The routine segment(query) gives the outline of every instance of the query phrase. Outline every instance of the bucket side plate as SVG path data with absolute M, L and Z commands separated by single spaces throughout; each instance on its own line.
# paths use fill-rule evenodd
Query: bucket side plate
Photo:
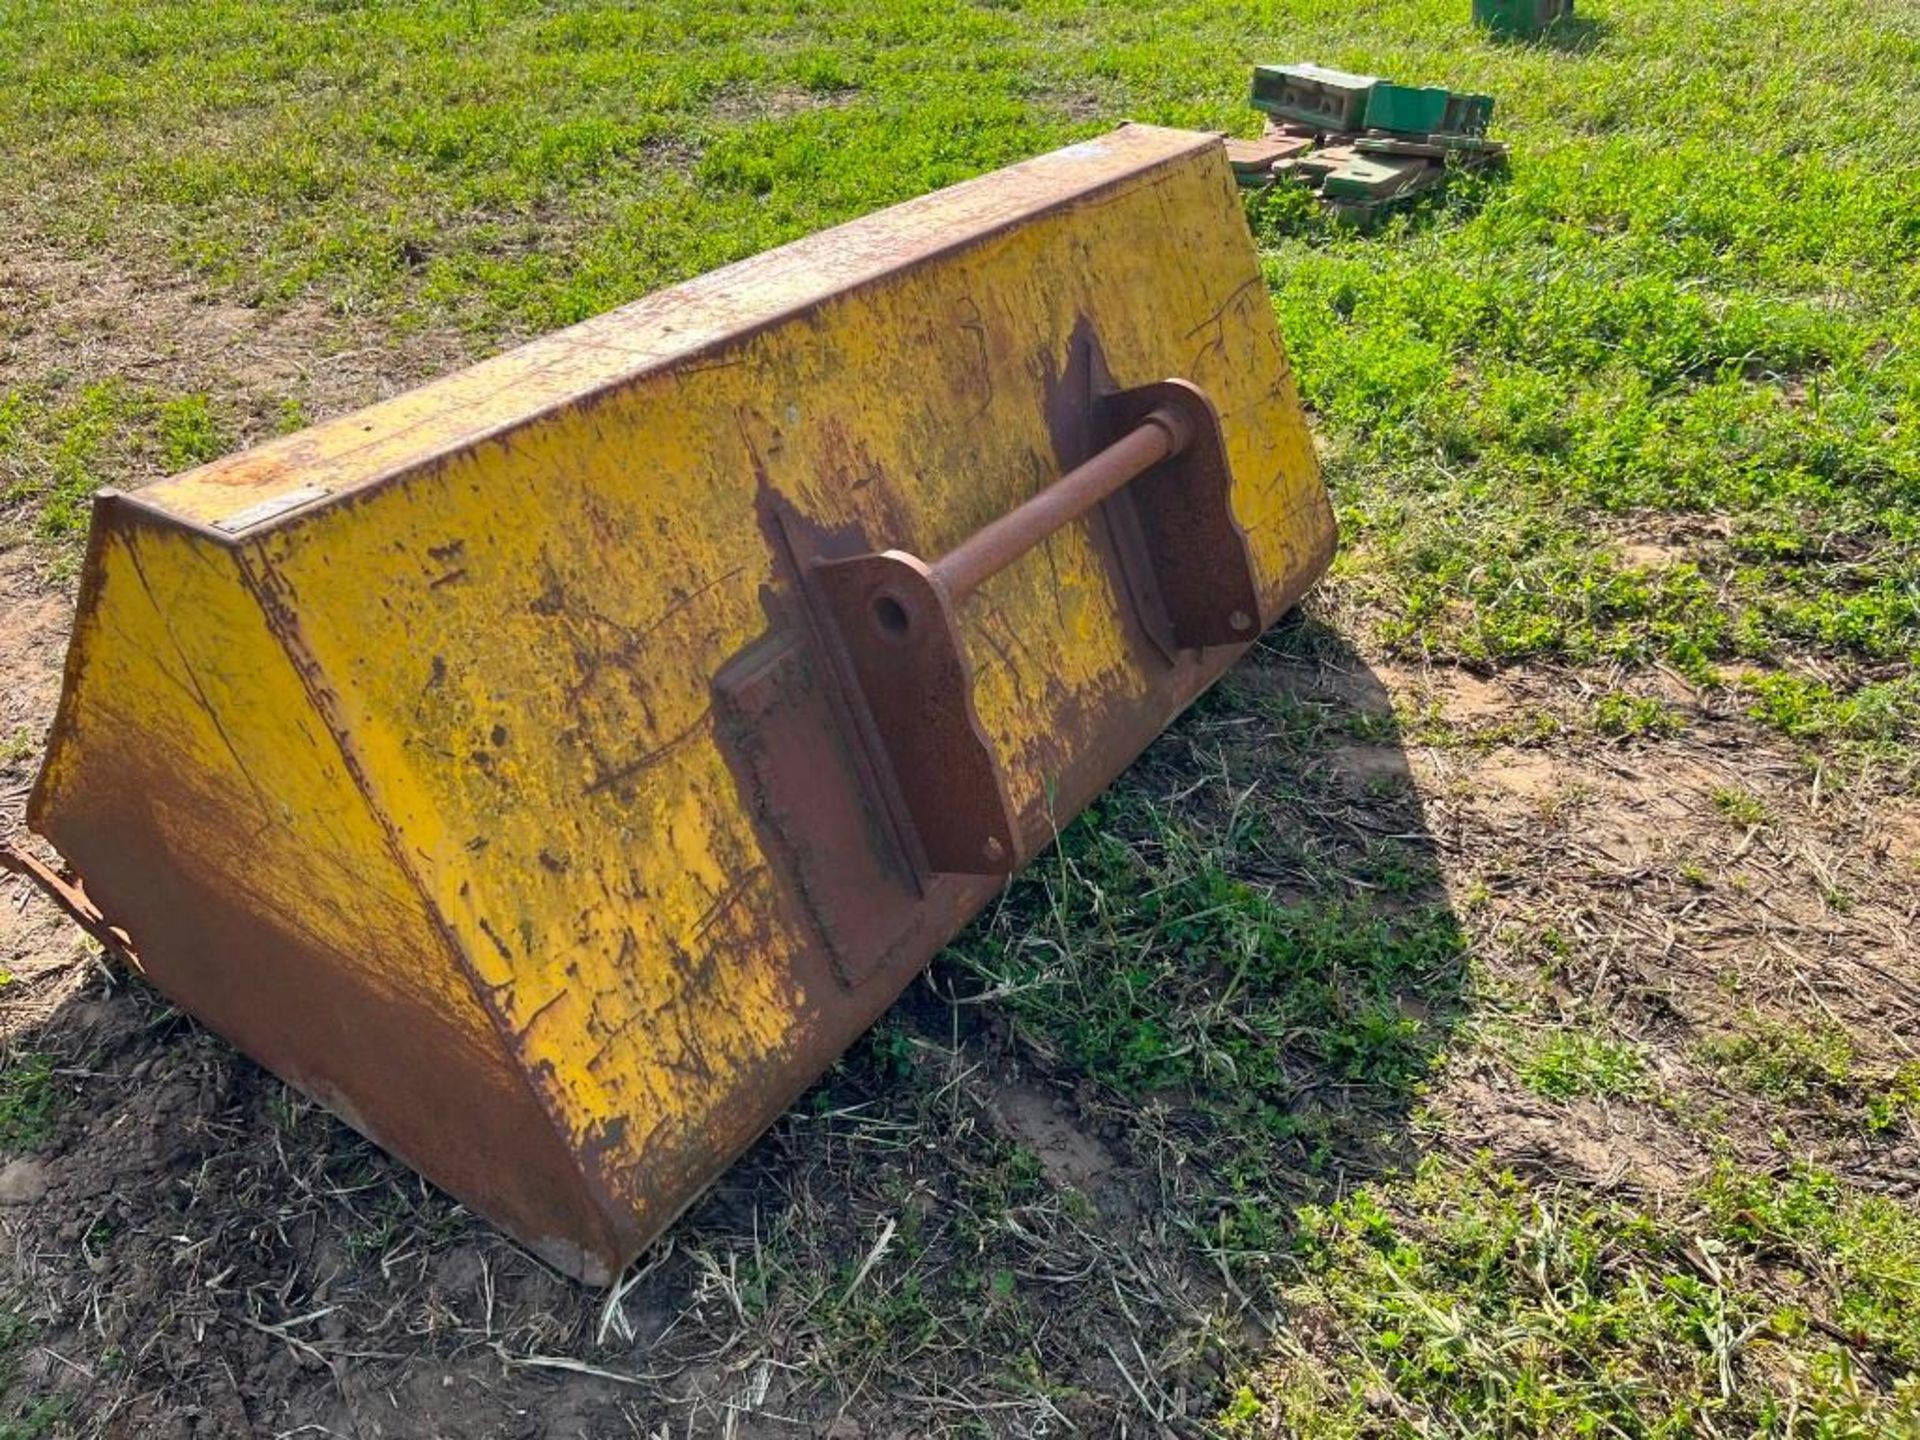
M 587 1191 L 577 1163 L 478 1001 L 455 953 L 346 766 L 302 676 L 272 632 L 232 550 L 184 527 L 156 524 L 111 494 L 98 501 L 59 716 L 30 819 L 85 877 L 99 908 L 136 941 L 143 972 L 169 997 L 313 1098 L 512 1230 L 541 1255 L 574 1274 L 597 1275 L 633 1238 L 616 1232 Z

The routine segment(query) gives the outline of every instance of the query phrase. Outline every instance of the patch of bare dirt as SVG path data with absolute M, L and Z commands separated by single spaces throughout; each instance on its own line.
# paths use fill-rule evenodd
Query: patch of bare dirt
M 1890 802 L 1884 813 L 1877 817 L 1875 847 L 1898 872 L 1904 872 L 1909 879 L 1920 878 L 1920 825 L 1920 808 L 1910 803 Z
M 1282 673 L 1272 678 L 1291 693 L 1339 703 L 1355 712 L 1372 717 L 1384 717 L 1392 715 L 1395 695 L 1412 688 L 1417 672 L 1399 670 L 1385 665 L 1375 666 L 1338 662 L 1306 674 Z
M 1055 1184 L 1090 1194 L 1097 1192 L 1100 1182 L 1119 1168 L 1117 1161 L 1100 1139 L 1057 1098 L 1030 1086 L 1016 1083 L 999 1088 L 994 1094 L 991 1109 L 1008 1134 L 1032 1151 Z
M 420 331 L 399 336 L 308 299 L 283 307 L 244 307 L 222 299 L 193 277 L 156 265 L 141 270 L 109 265 L 97 257 L 65 254 L 34 238 L 8 232 L 0 221 L 0 374 L 9 387 L 52 386 L 116 378 L 173 393 L 207 393 L 248 416 L 259 429 L 242 438 L 255 439 L 280 421 L 289 403 L 314 420 L 384 399 L 470 358 L 465 342 L 450 332 Z
M 1445 1087 L 1436 1107 L 1446 1116 L 1447 1144 L 1463 1155 L 1490 1152 L 1502 1165 L 1599 1191 L 1627 1188 L 1643 1194 L 1677 1194 L 1706 1174 L 1712 1162 L 1697 1138 L 1651 1108 L 1585 1097 L 1562 1103 L 1546 1100 L 1480 1075 L 1468 1074 Z
M 1552 755 L 1503 751 L 1446 758 L 1444 803 L 1472 819 L 1458 865 L 1493 894 L 1475 928 L 1499 938 L 1488 954 L 1517 987 L 1545 981 L 1542 998 L 1651 1045 L 1663 1083 L 1693 1091 L 1696 1116 L 1717 1107 L 1721 1118 L 1694 1139 L 1698 1157 L 1728 1143 L 1763 1164 L 1786 1116 L 1797 1117 L 1796 1143 L 1823 1163 L 1869 1176 L 1920 1159 L 1911 1127 L 1869 1136 L 1858 1119 L 1869 1095 L 1914 1059 L 1920 955 L 1914 939 L 1920 890 L 1880 858 L 1893 844 L 1886 796 L 1815 790 L 1798 755 L 1735 718 L 1704 717 L 1681 735 L 1630 745 L 1560 746 Z M 1781 1036 L 1845 1035 L 1853 1074 L 1801 1099 L 1757 1093 L 1703 1058 L 1715 1043 L 1746 1034 L 1777 1048 Z M 1500 1124 L 1520 1127 L 1513 1144 L 1525 1144 L 1524 1106 L 1508 1104 Z M 1622 1138 L 1614 1152 L 1641 1166 L 1635 1143 Z
M 48 584 L 23 549 L 0 550 L 0 710 L 0 835 L 12 833 L 21 823 L 43 739 L 55 712 L 71 604 Z M 46 1021 L 84 979 L 84 944 L 51 903 L 11 876 L 0 876 L 0 973 L 7 977 L 0 987 L 0 1046 L 16 1031 Z M 40 859 L 53 859 L 45 847 L 37 847 Z
M 45 729 L 56 705 L 66 635 L 71 619 L 70 606 L 62 596 L 50 590 L 18 550 L 0 550 L 0 672 L 7 680 L 0 692 L 0 756 L 0 783 L 8 800 L 17 798 L 25 746 Z
M 1612 527 L 1612 537 L 1623 562 L 1630 567 L 1657 572 L 1683 562 L 1700 563 L 1718 556 L 1732 533 L 1732 524 L 1725 516 L 1641 511 L 1620 515 Z
M 1328 762 L 1335 771 L 1342 775 L 1353 789 L 1361 793 L 1378 793 L 1382 787 L 1396 785 L 1409 779 L 1409 767 L 1406 755 L 1398 746 L 1355 743 L 1334 745 L 1327 753 Z
M 1497 750 L 1473 767 L 1473 776 L 1481 795 L 1489 798 L 1504 795 L 1524 804 L 1530 811 L 1537 811 L 1565 795 L 1569 782 L 1566 773 L 1552 757 L 1531 751 Z
M 1639 542 L 1621 546 L 1621 559 L 1630 568 L 1657 572 L 1671 567 L 1687 558 L 1684 549 L 1670 545 Z
M 1461 670 L 1436 676 L 1433 690 L 1446 718 L 1457 724 L 1470 726 L 1509 715 L 1514 707 L 1514 696 L 1502 685 Z
M 22 1384 L 72 1399 L 70 1414 L 91 1434 L 159 1437 L 279 1433 L 301 1427 L 353 1435 L 417 1435 L 422 1413 L 436 1434 L 550 1435 L 546 1408 L 499 1394 L 500 1363 L 490 1343 L 530 1351 L 557 1337 L 583 1304 L 570 1285 L 464 1220 L 458 1211 L 143 991 L 95 991 L 60 1013 L 57 1032 L 34 1037 L 55 1053 L 65 1119 L 42 1159 L 41 1198 L 29 1208 L 0 1208 L 0 1229 L 13 1243 L 12 1289 L 24 1292 L 47 1328 L 22 1365 Z M 404 1331 L 462 1334 L 468 1343 L 399 1366 L 374 1367 Z M 396 1305 L 391 1333 L 371 1336 L 362 1302 L 370 1281 Z M 395 1410 L 394 1393 L 427 1397 L 428 1412 Z M 454 1238 L 429 1252 L 421 1243 L 429 1232 Z
M 852 88 L 813 90 L 789 87 L 770 90 L 736 89 L 716 97 L 710 106 L 710 114 L 716 119 L 733 124 L 742 124 L 760 120 L 777 120 L 812 111 L 844 105 L 852 102 L 860 92 Z

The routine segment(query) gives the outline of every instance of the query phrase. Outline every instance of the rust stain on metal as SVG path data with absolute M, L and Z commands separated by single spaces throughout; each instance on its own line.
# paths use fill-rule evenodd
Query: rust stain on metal
M 18 874 L 44 893 L 69 919 L 105 949 L 123 957 L 136 971 L 142 968 L 125 931 L 109 923 L 88 895 L 79 879 L 64 876 L 9 840 L 0 840 L 0 870 Z
M 1109 437 L 1101 448 L 1035 495 L 930 562 L 892 547 L 847 558 L 819 558 L 801 566 L 799 589 L 809 608 L 816 647 L 837 676 L 854 719 L 853 740 L 870 748 L 872 767 L 891 779 L 876 798 L 899 807 L 897 829 L 910 836 L 909 858 L 927 874 L 1009 874 L 1025 861 L 1005 778 L 974 708 L 972 674 L 956 613 L 987 581 L 1097 506 L 1107 508 L 1122 573 L 1116 579 L 1166 664 L 1178 663 L 1178 652 L 1250 641 L 1260 608 L 1243 533 L 1234 521 L 1218 416 L 1202 390 L 1178 380 L 1088 397 L 1092 429 Z

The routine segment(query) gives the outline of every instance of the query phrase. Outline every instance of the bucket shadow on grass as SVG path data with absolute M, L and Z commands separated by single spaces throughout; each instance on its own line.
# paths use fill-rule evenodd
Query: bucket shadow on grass
M 1028 1044 L 1133 1111 L 1162 1110 L 1175 1119 L 1197 1187 L 1154 1199 L 1208 1207 L 1217 1234 L 1254 1245 L 1272 1237 L 1272 1204 L 1325 1193 L 1402 1158 L 1407 1109 L 1464 1001 L 1463 947 L 1384 685 L 1331 630 L 1296 620 L 1270 638 L 1068 831 L 993 917 L 957 944 L 947 966 L 975 980 Z
M 940 1430 L 915 1395 L 964 1395 L 999 1418 L 996 1432 L 1201 1433 L 1281 1316 L 1274 1280 L 1287 1271 L 1305 1206 L 1332 1200 L 1366 1178 L 1411 1166 L 1420 1149 L 1413 1118 L 1422 1089 L 1468 1002 L 1466 953 L 1385 685 L 1336 633 L 1297 617 L 1283 623 L 1044 853 L 681 1226 L 683 1244 L 723 1266 L 751 1251 L 786 1344 L 805 1330 L 821 1394 L 865 1395 L 861 1411 Z

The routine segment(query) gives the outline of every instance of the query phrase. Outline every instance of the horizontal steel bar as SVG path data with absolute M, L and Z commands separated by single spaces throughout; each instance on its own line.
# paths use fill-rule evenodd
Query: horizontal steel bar
M 955 605 L 963 601 L 987 579 L 1160 462 L 1184 451 L 1193 439 L 1190 421 L 1169 406 L 1154 410 L 1133 430 L 1066 474 L 1030 500 L 988 524 L 929 566 Z

